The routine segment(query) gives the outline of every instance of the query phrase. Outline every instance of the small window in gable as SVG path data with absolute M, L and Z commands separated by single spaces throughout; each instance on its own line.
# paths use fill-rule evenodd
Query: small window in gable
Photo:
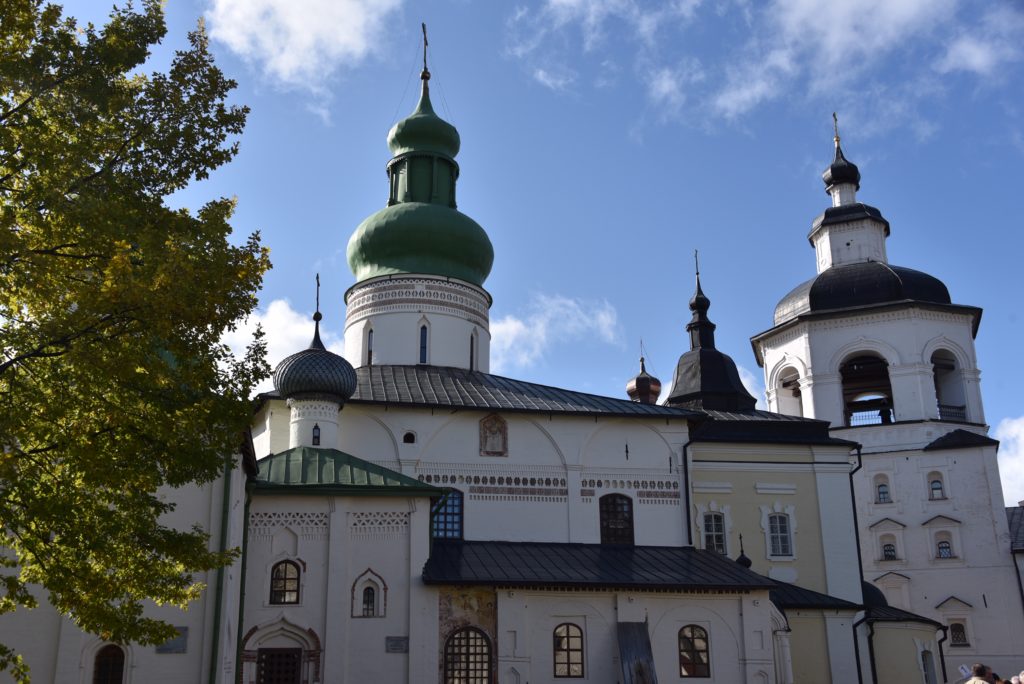
M 950 645 L 954 647 L 966 647 L 970 645 L 965 625 L 961 622 L 952 622 L 950 625 Z
M 891 534 L 884 534 L 879 539 L 881 551 L 881 560 L 886 561 L 893 561 L 899 559 L 897 543 L 895 536 Z

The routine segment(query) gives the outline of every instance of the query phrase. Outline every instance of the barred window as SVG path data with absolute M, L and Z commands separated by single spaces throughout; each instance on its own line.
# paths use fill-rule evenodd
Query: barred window
M 893 560 L 897 560 L 897 555 L 896 548 L 895 544 L 891 543 L 883 544 L 883 560 L 889 561 Z
M 723 555 L 727 553 L 726 544 L 724 514 L 717 512 L 704 513 L 704 545 L 705 549 L 714 551 Z
M 554 676 L 558 678 L 584 678 L 584 666 L 583 633 L 580 627 L 571 623 L 564 623 L 557 626 L 553 632 L 554 646 Z
M 680 677 L 685 678 L 710 678 L 709 644 L 707 631 L 702 627 L 695 625 L 686 625 L 678 633 Z
M 785 514 L 778 513 L 769 515 L 770 556 L 792 556 L 792 543 L 789 517 Z
M 272 567 L 270 600 L 270 604 L 299 604 L 300 571 L 298 565 L 291 561 L 280 561 Z
M 951 646 L 970 646 L 966 632 L 965 625 L 962 623 L 950 623 L 950 638 Z
M 486 634 L 473 626 L 454 631 L 445 642 L 444 653 L 444 684 L 491 684 L 491 644 Z
M 944 540 L 937 542 L 937 558 L 954 558 L 951 542 Z
M 257 684 L 296 684 L 301 681 L 301 674 L 302 648 L 260 648 L 257 652 Z
M 450 490 L 447 495 L 434 501 L 432 512 L 432 537 L 446 539 L 461 539 L 463 535 L 463 494 L 457 490 Z
M 421 325 L 419 331 L 419 364 L 427 364 L 428 340 L 428 330 L 426 325 Z
M 619 494 L 608 494 L 600 498 L 599 503 L 601 544 L 614 544 L 633 545 L 634 541 L 633 516 L 632 500 L 627 496 Z

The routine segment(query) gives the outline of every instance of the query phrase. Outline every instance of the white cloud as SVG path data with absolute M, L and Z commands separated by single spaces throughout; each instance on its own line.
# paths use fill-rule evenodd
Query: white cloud
M 258 310 L 239 326 L 235 331 L 227 332 L 222 341 L 229 346 L 235 354 L 240 354 L 251 341 L 257 325 L 261 325 L 266 336 L 267 348 L 267 360 L 272 368 L 288 356 L 308 347 L 313 337 L 314 326 L 311 312 L 301 312 L 294 310 L 286 299 L 274 300 L 263 309 Z M 338 354 L 342 354 L 344 346 L 342 337 L 321 325 L 321 340 L 327 348 Z M 257 393 L 273 389 L 272 381 L 268 378 L 256 388 Z
M 595 302 L 555 295 L 535 295 L 530 302 L 526 312 L 522 316 L 508 315 L 491 322 L 491 371 L 497 374 L 528 368 L 541 360 L 546 352 L 553 346 L 595 337 L 607 344 L 619 344 L 619 333 L 617 313 L 614 307 L 606 301 Z
M 256 65 L 271 79 L 282 86 L 299 88 L 322 94 L 325 81 L 341 66 L 356 65 L 375 51 L 385 38 L 386 21 L 404 0 L 212 0 L 212 6 L 206 14 L 210 35 L 247 61 Z
M 694 59 L 684 61 L 675 67 L 659 67 L 650 69 L 645 76 L 648 97 L 652 104 L 657 107 L 666 115 L 675 115 L 681 110 L 686 100 L 685 86 L 698 83 L 704 79 L 704 72 L 699 62 Z
M 571 85 L 576 76 L 571 72 L 563 69 L 556 69 L 539 67 L 534 70 L 534 79 L 539 83 L 552 90 L 558 91 L 562 90 Z
M 743 366 L 738 364 L 737 367 L 742 384 L 747 390 L 757 401 L 756 408 L 762 410 L 767 410 L 765 398 L 765 391 L 761 375 L 753 373 Z
M 941 73 L 956 71 L 972 72 L 981 76 L 990 76 L 996 72 L 997 68 L 1008 62 L 1019 60 L 1021 56 L 1020 42 L 1024 37 L 1024 13 L 1007 7 L 995 7 L 988 11 L 979 25 L 965 31 L 949 44 L 945 53 L 935 68 Z
M 1001 442 L 998 454 L 998 460 L 1005 504 L 1009 506 L 1016 505 L 1019 501 L 1024 500 L 1024 416 L 1014 418 L 1007 418 L 1000 421 L 993 433 L 993 437 Z

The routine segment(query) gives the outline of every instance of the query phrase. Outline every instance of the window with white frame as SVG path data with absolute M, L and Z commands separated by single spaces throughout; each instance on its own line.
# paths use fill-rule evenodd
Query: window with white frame
M 892 498 L 889 479 L 887 475 L 879 474 L 874 477 L 875 501 L 878 504 L 885 504 L 892 503 Z
M 947 499 L 944 479 L 941 473 L 934 471 L 927 475 L 928 489 L 928 498 L 931 500 L 942 500 Z
M 950 642 L 950 646 L 955 647 L 965 647 L 970 646 L 970 644 L 965 624 L 962 622 L 951 622 L 949 626 Z
M 775 556 L 792 556 L 792 541 L 789 516 L 784 513 L 776 513 L 769 516 L 770 555 Z
M 727 552 L 726 544 L 725 521 L 723 513 L 719 512 L 708 512 L 704 514 L 704 548 L 725 555 Z

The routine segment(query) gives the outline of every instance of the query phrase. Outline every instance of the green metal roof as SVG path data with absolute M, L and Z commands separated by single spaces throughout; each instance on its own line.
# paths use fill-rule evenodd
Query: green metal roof
M 443 492 L 438 488 L 428 485 L 408 476 L 335 449 L 308 447 L 296 447 L 265 457 L 257 462 L 259 471 L 255 479 L 255 491 L 297 494 L 392 495 L 440 496 Z

